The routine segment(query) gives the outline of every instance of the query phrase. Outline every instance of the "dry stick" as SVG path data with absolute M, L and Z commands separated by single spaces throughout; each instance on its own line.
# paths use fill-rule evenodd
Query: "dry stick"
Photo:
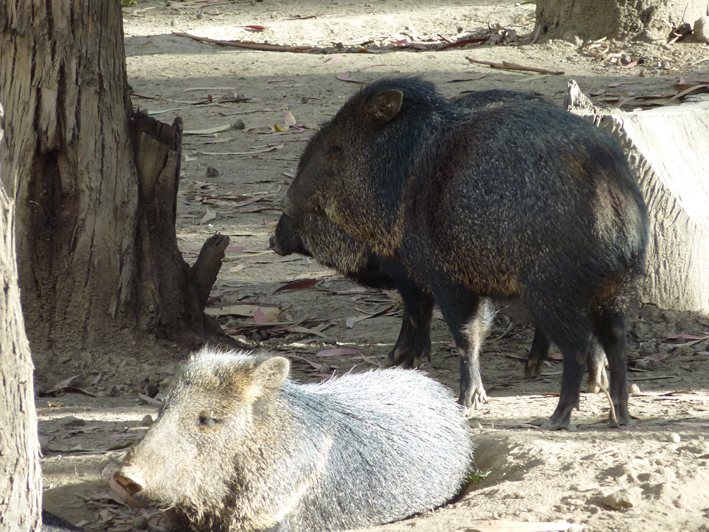
M 227 46 L 251 49 L 255 50 L 264 51 L 293 52 L 301 52 L 313 49 L 313 46 L 288 46 L 263 43 L 257 43 L 245 41 L 230 41 L 214 39 L 178 32 L 173 32 L 173 35 L 182 37 L 186 37 L 201 42 L 206 42 L 223 46 Z
M 492 61 L 479 60 L 468 57 L 465 58 L 472 63 L 487 65 L 493 68 L 502 69 L 526 71 L 550 75 L 563 75 L 564 71 L 553 71 L 541 68 L 533 67 L 529 67 L 512 63 L 505 61 L 501 63 L 492 62 Z
M 597 384 L 600 389 L 606 396 L 609 402 L 610 406 L 610 412 L 609 416 L 612 423 L 611 427 L 619 427 L 613 404 L 612 399 L 609 393 L 605 387 L 599 382 L 595 384 Z

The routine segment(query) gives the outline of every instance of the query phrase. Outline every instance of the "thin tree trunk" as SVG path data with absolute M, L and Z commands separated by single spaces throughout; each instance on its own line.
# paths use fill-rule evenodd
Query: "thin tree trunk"
M 5 101 L 7 146 L 0 155 L 19 180 L 5 185 L 17 204 L 17 257 L 28 335 L 38 369 L 52 365 L 56 359 L 112 349 L 121 353 L 141 350 L 141 340 L 166 337 L 189 349 L 199 344 L 208 335 L 221 331 L 203 314 L 194 275 L 177 249 L 174 221 L 181 148 L 181 122 L 169 126 L 133 113 L 127 89 L 121 9 L 119 0 L 8 0 L 0 8 L 0 97 Z M 226 239 L 219 242 L 223 255 Z
M 36 530 L 40 523 L 41 501 L 41 476 L 36 415 L 33 388 L 33 367 L 22 314 L 16 268 L 13 215 L 14 207 L 0 184 L 0 284 L 3 288 L 0 300 L 0 531 L 24 532 Z M 2 106 L 0 106 L 0 142 L 2 139 Z

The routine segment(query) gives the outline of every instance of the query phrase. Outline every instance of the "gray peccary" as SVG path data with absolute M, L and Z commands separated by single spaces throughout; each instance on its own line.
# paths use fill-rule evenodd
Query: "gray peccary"
M 289 363 L 286 358 L 204 349 L 190 359 L 173 390 L 169 394 L 157 420 L 140 443 L 128 455 L 113 480 L 131 494 L 141 494 L 173 508 L 175 521 L 195 531 L 241 531 L 274 530 L 285 532 L 329 531 L 383 524 L 443 505 L 457 495 L 467 482 L 471 469 L 473 445 L 465 418 L 447 388 L 419 372 L 394 368 L 347 375 L 318 384 L 295 384 L 288 379 Z

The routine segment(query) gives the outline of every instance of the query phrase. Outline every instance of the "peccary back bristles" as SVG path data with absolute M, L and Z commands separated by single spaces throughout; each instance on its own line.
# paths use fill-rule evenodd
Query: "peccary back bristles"
M 440 506 L 456 496 L 465 484 L 471 467 L 472 447 L 468 426 L 447 388 L 417 372 L 394 369 L 348 375 L 319 384 L 300 385 L 286 380 L 289 365 L 285 358 L 205 349 L 191 360 L 168 399 L 161 415 L 142 441 L 128 457 L 117 478 L 120 483 L 175 508 L 178 519 L 196 531 L 223 530 L 331 531 L 385 523 Z

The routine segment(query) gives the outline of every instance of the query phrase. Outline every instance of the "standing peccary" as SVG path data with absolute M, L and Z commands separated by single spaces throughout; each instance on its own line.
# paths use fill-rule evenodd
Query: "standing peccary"
M 620 146 L 612 137 L 591 124 L 551 104 L 536 100 L 509 101 L 466 114 L 439 95 L 431 84 L 417 79 L 385 79 L 361 89 L 310 141 L 300 161 L 298 173 L 284 200 L 284 212 L 294 218 L 319 212 L 379 255 L 397 258 L 412 278 L 432 293 L 457 343 L 461 362 L 461 390 L 459 402 L 469 409 L 485 398 L 477 360 L 486 325 L 483 298 L 522 297 L 543 337 L 557 343 L 565 358 L 559 405 L 543 428 L 568 428 L 573 407 L 578 407 L 583 369 L 595 338 L 608 356 L 611 374 L 610 389 L 618 424 L 629 424 L 625 357 L 626 297 L 643 269 L 647 238 L 647 214 L 643 199 Z
M 194 531 L 331 531 L 386 523 L 440 506 L 459 493 L 471 472 L 472 445 L 466 420 L 445 387 L 415 371 L 388 369 L 345 376 L 319 384 L 298 385 L 287 380 L 290 365 L 286 358 L 204 349 L 191 359 L 144 439 L 129 454 L 113 480 L 132 494 L 139 493 L 173 507 L 176 521 Z
M 368 287 L 383 289 L 397 289 L 400 293 L 404 307 L 402 324 L 397 341 L 385 361 L 386 366 L 399 365 L 405 368 L 418 367 L 425 356 L 431 362 L 430 328 L 434 301 L 430 293 L 413 280 L 396 258 L 376 255 L 362 242 L 355 239 L 323 216 L 304 216 L 296 219 L 284 214 L 279 221 L 274 235 L 270 240 L 270 247 L 281 256 L 296 253 L 315 258 L 320 263 L 336 270 L 351 280 Z M 452 101 L 460 113 L 474 112 L 491 105 L 497 105 L 512 101 L 544 101 L 533 95 L 505 90 L 489 90 L 469 93 Z M 538 328 L 525 367 L 525 379 L 540 375 L 551 343 Z M 588 358 L 589 376 L 589 391 L 596 391 L 596 383 L 608 387 L 604 366 L 606 361 L 604 352 L 598 346 Z

